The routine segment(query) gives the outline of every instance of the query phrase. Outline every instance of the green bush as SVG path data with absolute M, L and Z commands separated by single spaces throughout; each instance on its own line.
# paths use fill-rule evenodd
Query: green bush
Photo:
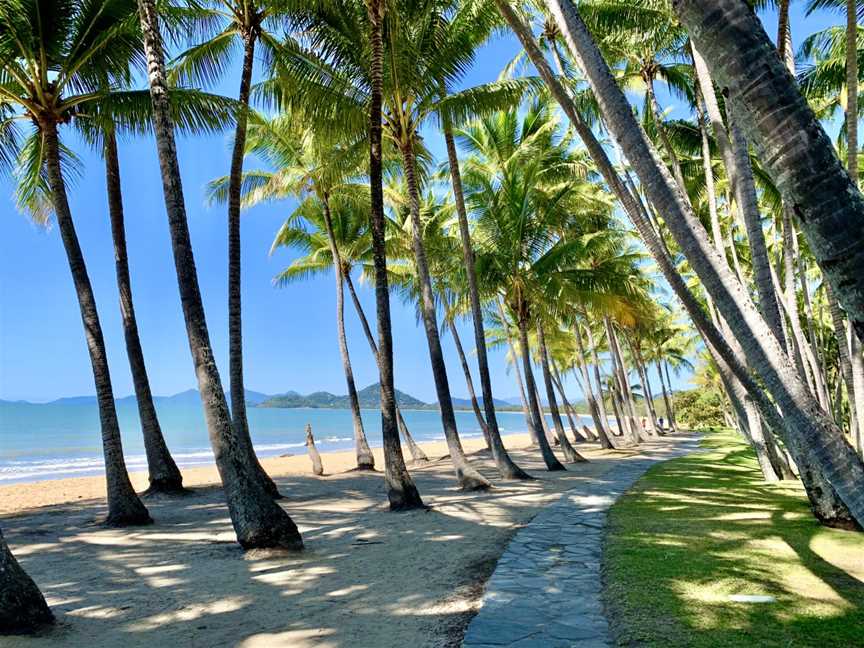
M 694 429 L 724 426 L 724 418 L 723 414 L 725 407 L 724 401 L 718 392 L 708 389 L 695 389 L 691 390 L 674 392 L 674 406 L 676 417 L 676 421 L 683 427 Z

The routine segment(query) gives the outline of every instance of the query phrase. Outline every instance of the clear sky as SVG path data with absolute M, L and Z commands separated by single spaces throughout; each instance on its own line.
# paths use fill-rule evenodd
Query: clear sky
M 41 229 L 15 210 L 12 183 L 2 178 L 0 190 L 0 399 L 46 401 L 60 397 L 95 393 L 75 292 L 57 228 Z M 271 240 L 292 206 L 287 203 L 256 207 L 242 215 L 245 386 L 266 393 L 325 390 L 345 394 L 345 384 L 336 340 L 334 279 L 330 275 L 282 288 L 272 287 L 271 278 L 293 259 L 285 250 L 268 256 Z M 121 141 L 120 152 L 130 263 L 138 322 L 153 392 L 164 396 L 196 386 L 180 307 L 154 141 L 142 138 Z M 227 247 L 225 207 L 206 208 L 202 191 L 207 180 L 227 173 L 229 134 L 181 139 L 178 146 L 190 227 L 212 344 L 227 388 Z M 84 174 L 69 187 L 70 204 L 96 296 L 109 356 L 115 395 L 120 398 L 133 392 L 123 341 L 101 157 L 68 138 L 83 162 Z M 431 403 L 435 398 L 425 337 L 412 307 L 392 299 L 392 308 L 397 387 Z M 488 44 L 480 53 L 465 85 L 493 80 L 518 50 L 514 39 L 505 37 Z M 350 302 L 346 306 L 348 338 L 358 387 L 377 381 L 377 371 Z M 808 34 L 841 21 L 840 15 L 820 14 L 805 19 L 801 2 L 793 2 L 793 35 L 796 45 Z M 493 351 L 490 358 L 495 396 L 508 398 L 518 393 L 512 376 L 508 374 L 503 352 Z M 443 339 L 452 393 L 461 397 L 467 393 L 452 341 L 448 335 Z M 374 318 L 374 294 L 368 285 L 359 287 L 369 316 Z M 460 327 L 466 351 L 474 347 L 469 326 Z M 440 158 L 443 154 L 443 143 L 430 134 L 428 143 Z M 764 20 L 769 33 L 776 32 L 776 18 L 769 13 Z M 218 90 L 235 95 L 234 78 Z M 572 383 L 567 389 L 577 395 L 579 389 Z M 687 385 L 686 375 L 676 382 Z

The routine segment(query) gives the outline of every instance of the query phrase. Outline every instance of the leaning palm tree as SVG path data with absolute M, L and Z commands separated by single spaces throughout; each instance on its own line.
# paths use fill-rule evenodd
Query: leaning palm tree
M 148 524 L 152 519 L 132 487 L 125 465 L 104 339 L 92 287 L 69 207 L 64 173 L 74 164 L 74 155 L 60 142 L 60 126 L 76 119 L 86 119 L 89 111 L 108 107 L 112 88 L 104 85 L 103 80 L 123 75 L 139 46 L 135 24 L 135 4 L 130 0 L 73 1 L 49 8 L 34 0 L 3 0 L 0 4 L 0 99 L 7 107 L 8 118 L 30 121 L 32 129 L 19 152 L 19 203 L 26 208 L 50 204 L 61 234 L 78 300 L 96 387 L 105 460 L 108 498 L 108 525 Z M 15 144 L 14 137 L 5 144 Z
M 244 548 L 277 547 L 299 550 L 304 546 L 298 529 L 286 512 L 275 503 L 264 487 L 249 452 L 241 443 L 240 436 L 233 425 L 210 342 L 189 233 L 168 96 L 168 84 L 156 5 L 154 0 L 139 0 L 138 4 L 146 54 L 155 133 L 176 273 L 190 347 L 214 454 L 227 499 L 229 511 L 238 541 Z
M 230 61 L 238 44 L 243 51 L 235 131 L 232 149 L 227 199 L 228 209 L 228 312 L 229 334 L 229 376 L 232 417 L 239 437 L 249 453 L 254 456 L 246 410 L 246 396 L 243 375 L 241 280 L 241 247 L 240 224 L 242 173 L 256 46 L 262 46 L 265 61 L 269 64 L 279 46 L 279 36 L 273 32 L 286 28 L 288 22 L 287 3 L 283 1 L 234 0 L 227 2 L 216 0 L 190 0 L 181 27 L 201 38 L 201 42 L 184 51 L 172 65 L 172 77 L 180 83 L 209 84 L 216 83 L 230 66 Z M 255 459 L 256 469 L 266 489 L 273 495 L 278 497 L 276 486 Z
M 763 162 L 798 217 L 798 222 L 825 277 L 846 312 L 859 339 L 864 339 L 864 197 L 839 161 L 830 141 L 812 110 L 795 85 L 788 71 L 772 50 L 771 42 L 755 14 L 746 3 L 735 0 L 672 0 L 675 10 L 711 69 L 718 84 L 740 98 L 745 125 L 764 152 Z M 801 138 L 800 146 L 787 147 L 791 135 Z M 712 29 L 703 29 L 710 14 Z
M 525 84 L 509 81 L 473 88 L 441 98 L 441 87 L 458 79 L 474 52 L 474 42 L 456 34 L 450 39 L 442 29 L 448 15 L 455 24 L 466 26 L 477 13 L 475 3 L 457 3 L 450 0 L 412 0 L 398 4 L 386 14 L 387 46 L 383 51 L 388 69 L 382 89 L 387 113 L 384 125 L 388 137 L 400 151 L 409 198 L 415 258 L 423 294 L 421 301 L 424 325 L 446 439 L 460 484 L 466 488 L 487 488 L 490 483 L 467 461 L 459 439 L 438 331 L 432 287 L 421 236 L 420 209 L 421 186 L 418 178 L 417 155 L 421 145 L 419 131 L 428 118 L 446 111 L 453 118 L 503 105 L 509 105 L 525 91 Z M 310 14 L 302 36 L 310 46 L 285 55 L 279 62 L 284 66 L 279 93 L 282 100 L 311 113 L 317 128 L 334 128 L 333 121 L 344 131 L 356 123 L 357 115 L 365 112 L 369 74 L 368 60 L 364 56 L 365 42 L 355 0 L 327 3 Z
M 45 625 L 53 623 L 54 617 L 37 585 L 19 564 L 10 550 L 0 529 L 0 635 L 25 633 L 34 631 Z
M 762 378 L 784 412 L 783 425 L 789 445 L 794 448 L 803 462 L 814 466 L 816 477 L 828 480 L 854 519 L 864 519 L 864 498 L 856 484 L 864 480 L 864 463 L 851 451 L 838 427 L 824 414 L 751 301 L 707 239 L 704 231 L 667 172 L 657 164 L 656 152 L 635 119 L 625 96 L 616 83 L 574 5 L 568 0 L 546 0 L 550 10 L 565 37 L 569 49 L 587 76 L 609 127 L 625 151 L 654 207 L 666 216 L 666 223 L 690 263 L 737 337 L 750 365 Z M 843 524 L 848 514 L 832 504 L 824 515 L 827 522 L 836 516 L 837 524 Z M 740 360 L 729 356 L 741 380 L 750 382 L 750 377 L 739 370 Z M 762 414 L 777 419 L 766 407 Z M 711 329 L 700 324 L 703 332 Z
M 276 280 L 280 285 L 333 267 L 336 276 L 337 332 L 353 420 L 357 466 L 361 469 L 374 469 L 374 458 L 365 435 L 345 331 L 344 316 L 344 287 L 352 265 L 369 247 L 369 238 L 365 215 L 368 211 L 368 196 L 364 199 L 365 187 L 349 182 L 359 175 L 363 164 L 361 143 L 342 146 L 315 136 L 312 130 L 298 128 L 296 119 L 289 114 L 268 118 L 252 113 L 249 123 L 246 151 L 267 162 L 273 170 L 254 170 L 243 174 L 244 203 L 249 205 L 296 196 L 302 201 L 277 234 L 273 246 L 299 247 L 306 253 L 305 258 L 296 259 Z M 232 186 L 230 176 L 214 180 L 209 186 L 211 198 L 222 202 L 229 197 Z M 362 207 L 357 203 L 365 203 L 366 211 L 360 219 Z
M 496 5 L 521 42 L 527 54 L 585 144 L 598 169 L 623 206 L 674 292 L 679 298 L 714 356 L 740 383 L 762 416 L 774 428 L 783 430 L 788 447 L 798 465 L 814 514 L 823 523 L 839 526 L 855 525 L 849 509 L 838 496 L 839 490 L 851 498 L 855 488 L 849 480 L 836 486 L 828 482 L 827 475 L 843 480 L 847 476 L 837 463 L 846 452 L 837 442 L 843 435 L 831 429 L 831 423 L 813 414 L 819 409 L 797 378 L 794 368 L 783 360 L 779 368 L 775 362 L 783 353 L 771 343 L 771 335 L 764 324 L 753 318 L 752 303 L 746 307 L 746 320 L 735 312 L 735 328 L 743 343 L 735 348 L 708 317 L 700 303 L 680 275 L 646 208 L 635 197 L 630 183 L 620 176 L 571 97 L 552 72 L 537 44 L 530 27 L 505 0 L 495 0 Z M 578 41 L 589 64 L 579 58 L 582 69 L 598 76 L 591 80 L 595 95 L 614 102 L 616 126 L 628 125 L 628 129 L 618 131 L 615 137 L 640 135 L 640 153 L 636 158 L 646 176 L 642 186 L 651 189 L 650 197 L 659 211 L 676 217 L 667 224 L 675 236 L 694 268 L 713 297 L 720 295 L 726 309 L 738 301 L 725 288 L 738 281 L 722 270 L 722 261 L 705 262 L 714 257 L 707 241 L 703 241 L 671 185 L 672 179 L 658 167 L 652 147 L 644 145 L 644 135 L 638 125 L 631 125 L 632 113 L 589 35 L 568 2 L 566 16 L 559 5 L 552 6 L 552 11 L 571 52 L 576 52 L 577 41 L 570 32 L 571 23 L 580 30 Z M 753 367 L 764 380 L 767 389 L 789 413 L 781 419 L 775 406 L 745 367 L 745 363 Z M 601 101 L 605 113 L 612 106 Z M 821 432 L 831 430 L 826 439 Z
M 151 390 L 138 330 L 134 306 L 126 241 L 125 224 L 118 145 L 118 131 L 136 134 L 149 134 L 151 130 L 151 107 L 147 90 L 121 90 L 110 93 L 111 107 L 118 113 L 101 115 L 92 110 L 89 119 L 75 121 L 87 141 L 101 151 L 105 162 L 106 188 L 115 260 L 115 267 L 125 341 L 147 459 L 149 485 L 147 493 L 184 493 L 181 474 L 169 451 L 160 426 Z M 225 98 L 193 90 L 172 88 L 170 98 L 172 114 L 176 124 L 184 131 L 209 132 L 219 130 L 234 112 L 233 103 Z M 104 84 L 110 89 L 107 79 Z

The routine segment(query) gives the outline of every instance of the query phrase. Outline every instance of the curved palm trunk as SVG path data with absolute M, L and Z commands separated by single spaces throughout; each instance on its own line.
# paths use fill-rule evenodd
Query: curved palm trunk
M 59 142 L 56 122 L 47 120 L 40 123 L 45 153 L 45 164 L 54 210 L 76 291 L 96 388 L 106 474 L 108 507 L 107 524 L 113 526 L 148 524 L 152 522 L 147 510 L 134 490 L 128 476 L 122 449 L 122 442 L 113 393 L 105 345 L 94 295 L 68 203 L 60 162 Z
M 795 458 L 814 514 L 822 523 L 833 526 L 855 526 L 855 521 L 833 487 L 816 467 L 818 457 L 812 452 L 799 427 L 800 417 L 781 418 L 775 406 L 770 402 L 745 368 L 744 363 L 731 349 L 726 340 L 706 316 L 701 306 L 678 273 L 665 247 L 649 222 L 640 211 L 632 194 L 627 190 L 592 131 L 582 120 L 575 106 L 549 69 L 527 25 L 518 17 L 504 0 L 495 0 L 497 6 L 519 38 L 530 58 L 585 144 L 607 183 L 613 190 L 654 257 L 670 286 L 681 301 L 703 338 L 715 348 L 757 404 L 762 415 L 773 429 L 784 430 L 788 448 Z M 779 396 L 783 397 L 783 391 L 777 390 Z
M 570 463 L 587 462 L 585 458 L 573 448 L 566 434 L 558 407 L 549 364 L 549 357 L 542 325 L 538 324 L 537 331 L 540 353 L 541 365 L 547 397 L 555 431 L 560 443 L 566 461 Z
M 416 179 L 416 165 L 413 136 L 408 136 L 402 144 L 401 149 L 409 197 L 414 259 L 420 285 L 420 307 L 428 345 L 431 366 L 446 440 L 459 485 L 464 490 L 486 490 L 492 485 L 471 465 L 464 453 L 458 433 L 453 409 L 445 363 L 439 337 L 432 286 L 422 239 L 422 226 L 420 219 L 419 190 Z
M 369 21 L 371 49 L 370 72 L 370 103 L 369 126 L 370 158 L 371 224 L 376 295 L 376 310 L 379 336 L 378 355 L 379 379 L 381 398 L 382 430 L 385 464 L 385 478 L 391 510 L 407 510 L 425 507 L 405 464 L 400 442 L 394 389 L 393 353 L 386 257 L 386 241 L 383 193 L 382 100 L 383 76 L 383 47 L 382 36 L 385 5 L 384 0 L 366 0 Z
M 551 366 L 553 382 L 561 399 L 575 441 L 585 441 L 587 442 L 595 440 L 593 436 L 586 433 L 577 426 L 576 421 L 578 415 L 567 398 L 564 388 L 562 379 L 557 364 L 554 359 L 551 359 Z
M 155 133 L 174 260 L 185 323 L 212 448 L 224 490 L 232 523 L 239 543 L 243 548 L 276 547 L 294 550 L 302 550 L 303 544 L 297 527 L 288 515 L 265 490 L 255 465 L 250 459 L 250 454 L 233 425 L 210 342 L 189 233 L 168 97 L 168 88 L 155 0 L 139 0 L 139 10 L 146 54 Z
M 649 430 L 655 434 L 662 433 L 658 420 L 654 401 L 654 397 L 647 370 L 642 358 L 638 342 L 630 345 L 634 356 L 634 361 L 642 386 L 649 423 Z
M 520 397 L 522 408 L 532 445 L 538 445 L 538 431 L 535 427 L 533 418 L 530 411 L 524 385 L 521 371 L 519 367 L 519 355 L 516 350 L 515 344 L 510 331 L 509 325 L 500 301 L 496 299 L 496 303 L 502 323 L 505 334 L 513 361 L 513 365 Z
M 671 400 L 668 392 L 666 386 L 660 361 L 656 361 L 655 364 L 657 375 L 660 381 L 662 394 L 666 412 L 666 416 L 669 426 L 670 431 L 674 433 L 677 432 L 676 426 L 674 420 L 673 410 Z
M 623 443 L 627 443 L 627 439 L 621 442 L 613 436 L 608 424 L 608 418 L 605 412 L 605 406 L 601 409 L 598 404 L 593 389 L 587 366 L 587 360 L 584 346 L 581 337 L 581 331 L 577 328 L 575 335 L 579 357 L 578 364 L 583 376 L 585 395 L 594 424 L 596 433 L 599 437 L 601 445 L 604 449 L 618 449 Z M 590 336 L 590 326 L 586 326 L 589 331 L 589 343 L 593 345 L 593 340 Z M 599 385 L 599 371 L 595 366 L 596 375 Z M 600 399 L 604 396 L 601 390 Z
M 367 319 L 355 289 L 350 273 L 346 272 L 344 278 L 363 329 L 377 366 L 380 368 L 378 350 Z M 425 453 L 414 440 L 405 422 L 397 403 L 395 406 L 397 419 L 398 428 L 408 446 L 412 459 L 416 463 L 423 462 L 427 462 L 428 458 Z
M 362 420 L 359 401 L 353 374 L 345 329 L 344 312 L 344 284 L 343 279 L 349 272 L 343 268 L 341 257 L 336 242 L 328 194 L 322 196 L 323 209 L 328 241 L 334 265 L 336 285 L 336 298 L 337 332 L 339 346 L 347 387 L 350 406 L 352 414 L 357 468 L 361 470 L 374 470 L 374 457 L 367 441 Z
M 477 400 L 470 370 L 461 342 L 457 329 L 452 319 L 447 318 L 447 323 L 454 341 L 466 381 L 466 385 L 469 395 L 469 399 L 474 413 L 482 432 L 487 448 L 491 450 L 491 443 L 489 427 L 484 419 Z
M 626 424 L 629 428 L 633 440 L 644 441 L 648 440 L 647 433 L 639 423 L 635 411 L 634 399 L 630 385 L 628 372 L 620 348 L 615 330 L 609 317 L 604 317 L 604 321 L 610 348 L 610 356 L 613 361 L 613 372 L 616 378 L 621 399 L 621 405 Z
M 730 141 L 734 163 L 736 198 L 745 227 L 750 248 L 754 279 L 761 312 L 766 322 L 780 344 L 784 342 L 782 322 L 778 305 L 778 296 L 775 292 L 771 276 L 771 269 L 756 194 L 747 141 L 737 122 L 737 116 L 741 110 L 736 100 L 727 99 L 727 117 L 730 127 Z M 730 103 L 734 106 L 734 110 L 729 110 Z
M 674 394 L 671 384 L 671 379 L 669 375 L 668 362 L 667 364 L 664 360 L 663 365 L 667 387 L 669 391 L 670 401 L 670 406 L 669 415 L 671 424 L 674 430 L 678 428 L 675 415 Z
M 543 416 L 537 396 L 537 389 L 532 370 L 528 338 L 528 318 L 524 308 L 517 309 L 518 317 L 519 343 L 524 372 L 529 409 L 532 419 L 532 424 L 537 433 L 537 440 L 545 465 L 549 471 L 561 471 L 566 469 L 555 456 L 544 431 Z
M 609 127 L 627 154 L 654 206 L 666 216 L 666 223 L 685 255 L 743 347 L 748 363 L 761 377 L 783 411 L 787 442 L 801 450 L 838 494 L 856 521 L 864 523 L 864 463 L 846 443 L 840 430 L 820 409 L 750 300 L 743 288 L 731 274 L 708 241 L 704 231 L 657 158 L 644 133 L 634 118 L 626 98 L 616 83 L 574 6 L 567 0 L 547 0 L 570 47 L 586 74 Z M 720 57 L 723 50 L 712 51 L 703 45 L 711 38 L 704 38 L 701 46 L 711 60 Z M 749 111 L 751 99 L 743 88 L 734 88 Z M 770 135 L 761 142 L 766 151 L 777 151 L 770 143 Z M 820 213 L 809 204 L 807 214 L 818 221 Z M 676 6 L 700 4 L 675 0 Z M 830 174 L 819 176 L 833 182 L 837 179 Z M 795 158 L 784 155 L 785 160 L 795 165 Z M 808 181 L 808 191 L 814 190 L 813 181 Z M 726 7 L 729 0 L 715 0 Z M 845 273 L 834 273 L 834 281 Z M 788 142 L 789 131 L 782 129 Z M 829 165 L 830 160 L 823 156 L 822 161 Z M 835 508 L 836 513 L 842 517 L 843 511 Z M 864 254 L 864 236 L 860 247 Z M 807 203 L 805 197 L 798 207 Z
M 243 36 L 244 52 L 238 101 L 239 107 L 232 151 L 228 191 L 228 303 L 229 343 L 229 377 L 232 419 L 237 436 L 245 453 L 249 454 L 249 460 L 267 492 L 275 498 L 281 497 L 275 483 L 261 466 L 254 451 L 248 424 L 243 373 L 241 278 L 241 237 L 240 230 L 241 188 L 250 96 L 256 36 L 250 33 Z
M 10 550 L 0 529 L 0 635 L 29 633 L 54 622 L 54 617 L 37 585 L 19 564 Z
M 743 110 L 742 126 L 765 153 L 763 161 L 781 193 L 787 197 L 813 253 L 860 339 L 864 339 L 864 232 L 864 198 L 840 163 L 829 139 L 783 63 L 773 52 L 773 46 L 753 10 L 738 0 L 673 0 L 674 8 L 710 67 L 716 81 L 739 99 Z
M 119 162 L 115 133 L 112 128 L 104 133 L 104 154 L 106 169 L 106 181 L 111 227 L 115 258 L 115 266 L 127 355 L 132 376 L 148 467 L 149 484 L 148 493 L 181 493 L 186 492 L 182 485 L 182 476 L 170 453 L 162 433 L 152 396 L 138 330 L 133 301 L 126 242 Z
M 500 435 L 494 404 L 488 361 L 482 311 L 477 283 L 474 254 L 471 242 L 458 157 L 450 121 L 446 115 L 442 115 L 442 124 L 458 220 L 469 293 L 477 359 L 485 417 L 487 441 L 499 472 L 504 479 L 531 479 L 529 475 L 515 464 L 507 452 Z M 476 406 L 476 400 L 473 396 L 473 387 L 469 385 L 472 395 L 472 405 Z M 442 83 L 441 89 L 442 97 L 447 93 Z M 471 377 L 466 365 L 466 376 Z

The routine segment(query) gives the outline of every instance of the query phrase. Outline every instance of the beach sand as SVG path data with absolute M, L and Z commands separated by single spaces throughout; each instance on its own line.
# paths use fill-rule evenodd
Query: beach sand
M 620 462 L 640 456 L 636 453 L 603 451 L 598 446 L 581 444 L 578 449 L 592 462 L 570 466 L 566 473 L 545 472 L 537 450 L 527 449 L 527 435 L 510 435 L 504 439 L 515 460 L 540 479 L 529 482 L 500 482 L 487 452 L 481 452 L 482 439 L 463 443 L 475 464 L 496 486 L 487 493 L 462 493 L 455 485 L 444 442 L 421 444 L 433 462 L 410 469 L 430 511 L 389 513 L 381 473 L 346 472 L 354 465 L 353 451 L 322 454 L 326 476 L 313 478 L 307 455 L 262 460 L 286 497 L 280 502 L 298 524 L 307 547 L 303 553 L 250 552 L 244 555 L 235 541 L 214 466 L 184 470 L 185 484 L 196 489 L 190 497 L 147 499 L 155 525 L 131 529 L 106 529 L 96 522 L 105 512 L 103 478 L 86 477 L 0 487 L 0 524 L 14 553 L 42 590 L 59 621 L 56 628 L 37 636 L 2 638 L 4 648 L 59 646 L 74 648 L 105 646 L 359 648 L 458 646 L 467 623 L 477 609 L 484 584 L 510 537 L 545 505 L 586 479 L 597 479 Z M 146 474 L 132 475 L 136 488 L 146 488 Z M 379 469 L 384 465 L 380 450 L 375 451 Z M 674 444 L 669 437 L 658 444 Z

